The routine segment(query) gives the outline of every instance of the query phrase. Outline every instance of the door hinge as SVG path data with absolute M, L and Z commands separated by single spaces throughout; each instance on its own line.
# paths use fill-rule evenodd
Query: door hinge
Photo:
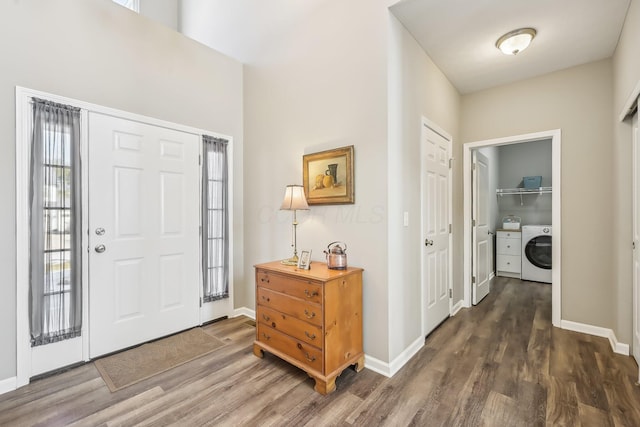
M 451 158 L 450 157 L 448 164 L 449 162 L 449 169 L 453 168 L 452 167 L 452 163 L 453 159 Z
M 198 156 L 199 164 L 200 166 L 202 163 L 202 156 L 200 155 Z
M 452 298 L 452 290 L 450 287 L 449 292 L 449 298 Z
M 203 300 L 201 296 L 199 299 L 199 307 L 202 307 L 203 303 Z
M 199 235 L 202 236 L 202 226 L 199 226 Z
M 475 170 L 476 170 L 476 165 L 474 162 L 472 165 L 472 169 Z
M 474 276 L 472 276 L 472 284 L 475 284 L 476 282 L 476 277 Z
M 474 218 L 472 221 L 472 227 L 475 227 L 476 225 L 476 221 Z
M 450 234 L 451 232 L 452 234 L 452 224 L 449 224 L 448 229 Z

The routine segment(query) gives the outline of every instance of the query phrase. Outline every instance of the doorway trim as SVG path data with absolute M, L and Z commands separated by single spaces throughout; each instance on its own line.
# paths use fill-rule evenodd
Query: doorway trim
M 464 303 L 466 307 L 471 307 L 471 257 L 472 253 L 471 224 L 472 211 L 471 194 L 471 158 L 472 150 L 485 147 L 523 143 L 546 139 L 552 139 L 552 167 L 553 181 L 552 204 L 552 224 L 553 228 L 552 251 L 552 324 L 557 327 L 561 327 L 562 314 L 561 309 L 561 253 L 561 236 L 561 129 L 546 131 L 464 143 L 463 148 L 463 217 L 464 254 L 463 263 Z
M 83 216 L 82 220 L 83 236 L 82 247 L 88 247 L 87 228 L 88 196 L 87 191 L 88 164 L 87 160 L 88 140 L 88 112 L 94 112 L 198 135 L 201 143 L 202 135 L 206 134 L 227 140 L 229 145 L 229 173 L 230 179 L 229 196 L 229 237 L 230 241 L 229 254 L 229 296 L 225 309 L 230 318 L 233 314 L 233 300 L 235 293 L 233 275 L 234 267 L 233 250 L 233 172 L 233 154 L 234 140 L 231 136 L 150 117 L 37 90 L 15 86 L 16 138 L 15 137 L 16 197 L 16 331 L 15 343 L 8 343 L 16 349 L 16 378 L 11 384 L 16 389 L 28 384 L 32 375 L 32 352 L 29 337 L 29 231 L 28 220 L 29 216 L 30 154 L 30 145 L 28 141 L 30 137 L 31 125 L 30 119 L 31 113 L 30 101 L 32 97 L 44 98 L 59 103 L 72 105 L 82 110 L 81 149 L 83 153 L 82 171 L 83 177 Z M 81 340 L 82 361 L 89 361 L 89 323 L 88 306 L 89 290 L 88 257 L 83 258 L 82 294 L 83 323 Z M 200 309 L 200 324 L 213 319 Z M 200 273 L 199 291 L 202 298 L 202 274 Z

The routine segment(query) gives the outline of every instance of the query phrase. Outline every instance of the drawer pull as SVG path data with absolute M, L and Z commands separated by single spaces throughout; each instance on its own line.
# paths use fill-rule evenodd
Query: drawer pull
M 317 359 L 316 358 L 315 356 L 310 356 L 309 353 L 305 353 L 305 357 L 307 361 L 312 362 L 313 362 Z
M 306 308 L 304 311 L 305 316 L 309 319 L 313 319 L 316 315 L 316 313 L 314 312 L 309 313 L 309 312 Z
M 261 282 L 266 283 L 264 282 L 269 283 L 270 283 L 269 279 L 267 278 L 263 278 L 265 277 L 261 278 Z
M 305 295 L 309 298 L 312 298 L 319 295 L 318 291 L 309 292 L 306 288 L 304 291 Z
M 265 340 L 270 340 L 271 337 L 265 333 L 263 331 L 262 335 Z
M 262 315 L 263 320 L 266 320 L 264 321 L 269 322 L 271 320 L 270 316 L 263 314 Z
M 309 333 L 308 331 L 305 331 L 305 334 L 309 339 L 314 340 L 315 340 L 316 336 L 314 333 L 310 334 Z
M 270 298 L 263 296 L 262 297 L 262 298 L 264 301 L 269 302 L 270 300 Z

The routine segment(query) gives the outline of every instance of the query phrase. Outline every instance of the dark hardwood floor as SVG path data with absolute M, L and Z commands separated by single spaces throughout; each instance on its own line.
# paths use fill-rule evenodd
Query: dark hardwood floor
M 349 368 L 337 379 L 337 391 L 325 397 L 313 391 L 314 381 L 303 372 L 268 353 L 262 360 L 251 353 L 255 331 L 252 320 L 243 317 L 226 320 L 206 326 L 208 332 L 223 340 L 227 345 L 201 358 L 114 393 L 110 392 L 92 363 L 36 381 L 18 390 L 0 396 L 0 426 L 120 426 L 139 425 L 304 426 L 340 425 L 379 426 L 640 426 L 640 388 L 636 386 L 637 368 L 632 358 L 613 354 L 607 339 L 551 328 L 551 289 L 549 285 L 500 278 L 494 280 L 491 294 L 475 308 L 463 310 L 443 324 L 427 338 L 425 346 L 390 380 L 365 368 L 360 374 Z

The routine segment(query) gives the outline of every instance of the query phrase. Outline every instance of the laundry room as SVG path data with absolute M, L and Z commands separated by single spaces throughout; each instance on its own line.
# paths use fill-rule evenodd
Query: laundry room
M 552 168 L 552 143 L 551 138 L 521 143 L 480 148 L 475 155 L 477 164 L 484 163 L 486 170 L 486 186 L 484 191 L 478 191 L 478 198 L 485 194 L 488 212 L 487 231 L 491 248 L 489 252 L 493 259 L 489 264 L 493 269 L 493 275 L 551 284 L 552 194 L 553 185 Z

